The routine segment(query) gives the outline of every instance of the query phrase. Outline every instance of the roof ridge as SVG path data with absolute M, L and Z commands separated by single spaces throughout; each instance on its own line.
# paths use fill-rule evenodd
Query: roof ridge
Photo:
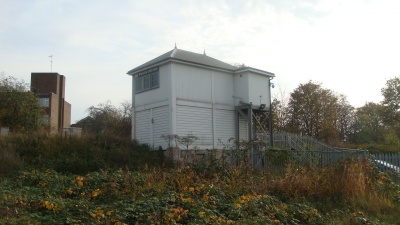
M 170 56 L 171 57 L 173 58 L 175 55 L 178 49 L 177 50 L 176 45 L 172 52 Z
M 127 74 L 133 75 L 133 73 L 138 72 L 144 69 L 169 60 L 175 60 L 192 63 L 209 67 L 232 71 L 232 72 L 237 68 L 230 64 L 214 58 L 204 54 L 192 52 L 185 50 L 179 49 L 175 47 L 175 48 L 149 61 L 127 72 Z

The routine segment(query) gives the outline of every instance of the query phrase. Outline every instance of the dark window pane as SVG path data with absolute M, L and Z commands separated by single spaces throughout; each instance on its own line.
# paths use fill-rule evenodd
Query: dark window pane
M 152 88 L 160 86 L 159 85 L 159 74 L 157 73 L 153 73 L 151 77 L 152 77 L 152 84 L 151 86 Z
M 135 80 L 135 91 L 136 93 L 141 91 L 143 90 L 142 81 L 142 77 L 137 77 Z
M 144 81 L 143 84 L 143 89 L 146 90 L 150 88 L 150 76 L 148 75 L 144 75 L 146 76 L 143 76 Z

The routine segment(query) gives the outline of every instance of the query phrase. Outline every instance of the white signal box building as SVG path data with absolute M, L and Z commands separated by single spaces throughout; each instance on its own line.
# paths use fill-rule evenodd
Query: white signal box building
M 166 149 L 169 144 L 162 136 L 167 135 L 174 135 L 183 136 L 192 135 L 198 138 L 191 146 L 201 149 L 222 149 L 225 142 L 232 138 L 236 140 L 247 140 L 252 139 L 252 127 L 255 122 L 251 119 L 254 110 L 269 111 L 271 102 L 270 89 L 271 85 L 270 80 L 274 77 L 273 73 L 249 67 L 239 68 L 210 57 L 205 54 L 199 54 L 175 48 L 131 70 L 126 73 L 132 76 L 132 137 L 141 143 L 146 143 L 153 147 Z

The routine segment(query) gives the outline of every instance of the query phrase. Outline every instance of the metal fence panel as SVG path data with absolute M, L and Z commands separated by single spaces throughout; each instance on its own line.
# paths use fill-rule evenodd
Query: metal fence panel
M 394 182 L 400 183 L 400 152 L 396 152 L 398 153 L 379 153 L 371 154 L 372 161 L 374 162 L 378 169 L 380 171 L 388 173 L 391 177 Z

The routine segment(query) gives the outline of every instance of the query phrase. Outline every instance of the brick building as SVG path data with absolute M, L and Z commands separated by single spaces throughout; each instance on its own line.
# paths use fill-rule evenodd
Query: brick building
M 54 72 L 48 72 L 44 73 L 42 72 L 40 73 L 31 73 L 31 90 L 36 93 L 40 106 L 44 107 L 46 113 L 43 119 L 49 124 L 50 132 L 62 132 L 64 128 L 70 127 L 71 123 L 71 104 L 65 101 L 65 83 L 66 79 L 65 76 L 59 74 Z

